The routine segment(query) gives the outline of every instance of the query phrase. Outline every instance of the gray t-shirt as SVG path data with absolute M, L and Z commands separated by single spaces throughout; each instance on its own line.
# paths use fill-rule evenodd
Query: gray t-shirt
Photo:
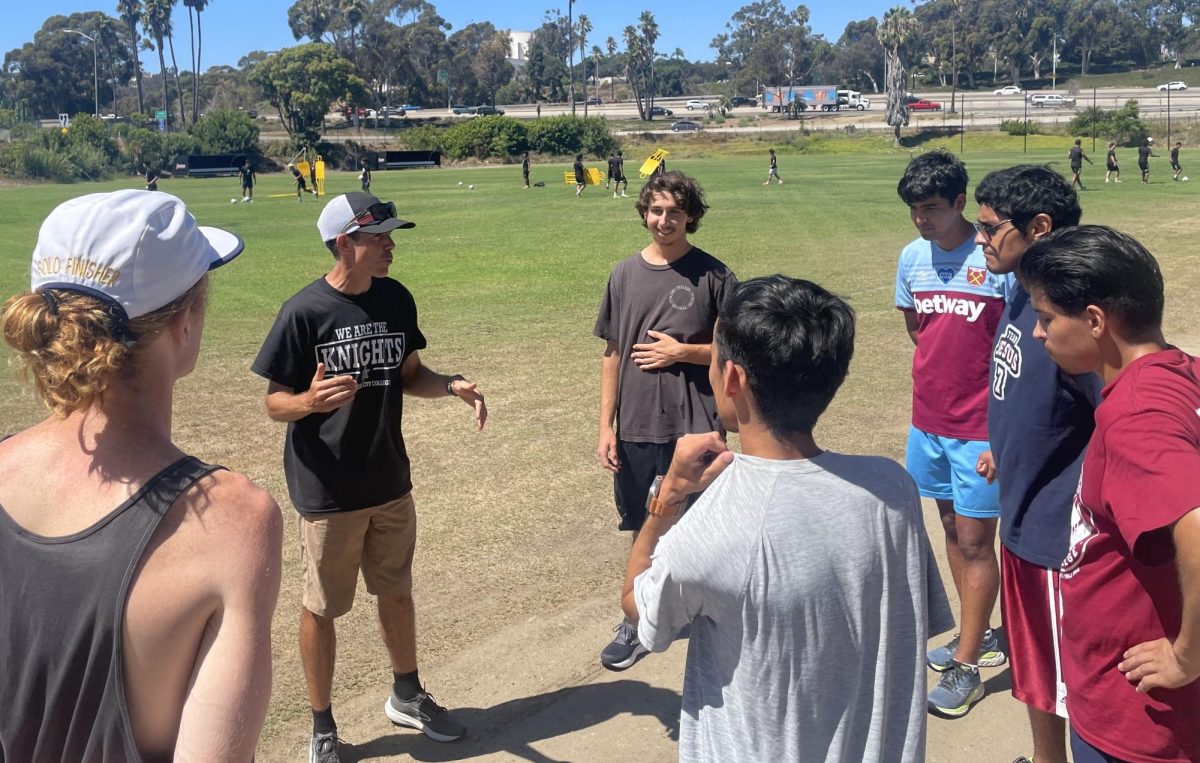
M 680 522 L 659 541 L 651 567 L 635 580 L 639 640 L 652 651 L 664 651 L 684 625 L 692 625 L 685 672 L 679 750 L 679 760 L 760 763 L 764 761 L 923 761 L 926 723 L 925 649 L 928 638 L 953 627 L 953 619 L 922 520 L 919 496 L 911 478 L 899 465 L 885 458 L 826 453 L 810 460 L 774 461 L 739 455 Z
M 617 435 L 623 441 L 667 443 L 689 433 L 702 433 L 719 429 L 707 366 L 681 362 L 660 370 L 642 371 L 632 361 L 633 345 L 656 341 L 646 333 L 651 330 L 667 334 L 683 344 L 711 343 L 716 318 L 727 291 L 737 284 L 735 276 L 722 262 L 696 247 L 670 265 L 649 265 L 638 252 L 618 263 L 610 276 L 593 333 L 597 337 L 616 342 L 621 359 L 617 403 Z

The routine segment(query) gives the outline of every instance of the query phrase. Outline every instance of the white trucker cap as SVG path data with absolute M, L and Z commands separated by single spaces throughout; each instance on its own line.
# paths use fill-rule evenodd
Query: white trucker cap
M 89 294 L 119 307 L 126 318 L 136 318 L 159 309 L 188 292 L 207 272 L 234 259 L 245 248 L 241 239 L 228 231 L 198 225 L 181 200 L 167 193 L 138 190 L 123 190 L 114 192 L 90 194 L 69 200 L 56 207 L 43 222 L 32 258 L 31 290 L 62 289 Z
M 410 229 L 416 226 L 413 222 L 396 218 L 396 206 L 391 202 L 383 202 L 374 195 L 363 192 L 350 192 L 336 197 L 327 203 L 320 214 L 317 225 L 322 241 L 326 242 L 336 239 L 338 235 L 361 231 L 369 233 L 383 233 L 398 229 Z

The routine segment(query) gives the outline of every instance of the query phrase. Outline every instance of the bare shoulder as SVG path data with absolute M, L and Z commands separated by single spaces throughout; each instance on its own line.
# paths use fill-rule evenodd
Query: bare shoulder
M 282 538 L 282 519 L 279 506 L 270 494 L 242 474 L 219 469 L 200 479 L 178 498 L 163 528 L 167 537 L 205 560 L 206 566 L 220 578 L 235 579 L 249 572 L 279 566 Z

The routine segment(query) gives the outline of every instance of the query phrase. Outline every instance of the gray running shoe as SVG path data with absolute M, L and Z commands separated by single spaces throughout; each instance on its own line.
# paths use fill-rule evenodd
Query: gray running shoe
M 436 703 L 431 695 L 422 690 L 413 697 L 406 699 L 400 699 L 393 694 L 389 696 L 384 708 L 385 714 L 395 724 L 420 730 L 429 738 L 439 742 L 450 742 L 458 740 L 467 732 L 465 726 L 454 718 L 447 709 Z
M 327 733 L 314 733 L 311 738 L 308 759 L 310 763 L 340 763 L 338 748 L 339 740 L 335 731 Z
M 616 636 L 603 650 L 600 657 L 601 664 L 607 669 L 614 671 L 621 671 L 630 667 L 650 651 L 643 646 L 638 638 L 636 627 L 627 620 L 623 620 L 614 629 Z
M 979 658 L 977 664 L 982 667 L 995 667 L 1005 664 L 1007 659 L 997 635 L 993 629 L 988 629 L 984 635 Z M 948 671 L 954 665 L 954 657 L 958 649 L 960 638 L 959 634 L 955 634 L 949 642 L 941 646 L 931 650 L 927 654 L 927 663 L 930 668 L 938 672 Z
M 965 715 L 973 704 L 984 698 L 985 690 L 977 668 L 955 663 L 951 669 L 944 672 L 936 685 L 928 695 L 927 705 L 930 712 L 948 718 L 956 718 Z

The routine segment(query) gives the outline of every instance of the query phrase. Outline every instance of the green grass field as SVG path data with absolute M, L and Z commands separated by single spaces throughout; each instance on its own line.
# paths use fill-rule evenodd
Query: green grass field
M 426 365 L 481 381 L 492 411 L 486 432 L 473 433 L 468 408 L 450 401 L 414 401 L 404 414 L 422 519 L 416 574 L 421 660 L 426 672 L 525 616 L 611 591 L 614 605 L 627 545 L 614 530 L 610 482 L 594 461 L 600 342 L 590 334 L 610 266 L 647 241 L 631 199 L 614 200 L 602 187 L 588 189 L 581 200 L 562 182 L 564 165 L 534 165 L 532 175 L 547 187 L 522 191 L 518 167 L 379 172 L 373 190 L 418 226 L 395 234 L 397 256 L 391 272 L 414 292 L 429 348 L 421 353 Z M 669 160 L 671 168 L 694 174 L 706 188 L 711 209 L 692 241 L 727 262 L 741 279 L 778 272 L 813 280 L 848 298 L 858 314 L 858 344 L 849 379 L 817 431 L 827 448 L 901 456 L 909 412 L 911 347 L 892 302 L 897 252 L 916 234 L 894 187 L 909 155 L 898 152 L 854 156 L 780 153 L 783 186 L 761 187 L 768 166 L 763 155 Z M 159 188 L 184 198 L 201 223 L 225 227 L 244 237 L 248 248 L 236 263 L 215 272 L 200 366 L 177 390 L 175 430 L 183 447 L 248 474 L 273 492 L 291 519 L 281 465 L 283 427 L 268 421 L 261 402 L 265 386 L 248 368 L 283 299 L 326 271 L 330 259 L 314 228 L 321 203 L 310 196 L 297 204 L 288 177 L 263 175 L 253 204 L 229 204 L 240 192 L 236 179 L 167 180 Z M 1153 185 L 1139 184 L 1131 151 L 1123 185 L 1104 185 L 1102 166 L 1085 169 L 1084 222 L 1109 224 L 1138 236 L 1160 260 L 1167 280 L 1167 335 L 1195 352 L 1200 344 L 1192 297 L 1200 291 L 1194 237 L 1200 226 L 1200 182 L 1171 183 L 1166 158 L 1155 160 Z M 30 257 L 40 222 L 54 205 L 73 195 L 140 185 L 133 179 L 100 185 L 0 187 L 0 295 L 27 289 Z M 294 741 L 308 714 L 294 638 L 299 598 L 294 523 L 287 522 L 285 582 L 275 626 L 275 689 L 263 750 Z M 369 607 L 358 606 L 343 622 L 335 694 L 380 688 L 385 663 Z M 1054 161 L 1062 171 L 1069 139 L 1036 152 L 968 150 L 964 157 L 973 179 L 1019 161 Z M 44 415 L 30 393 L 5 372 L 0 379 L 0 430 L 13 432 Z M 358 189 L 353 174 L 336 174 L 327 181 L 331 193 Z M 642 155 L 626 150 L 635 169 Z

